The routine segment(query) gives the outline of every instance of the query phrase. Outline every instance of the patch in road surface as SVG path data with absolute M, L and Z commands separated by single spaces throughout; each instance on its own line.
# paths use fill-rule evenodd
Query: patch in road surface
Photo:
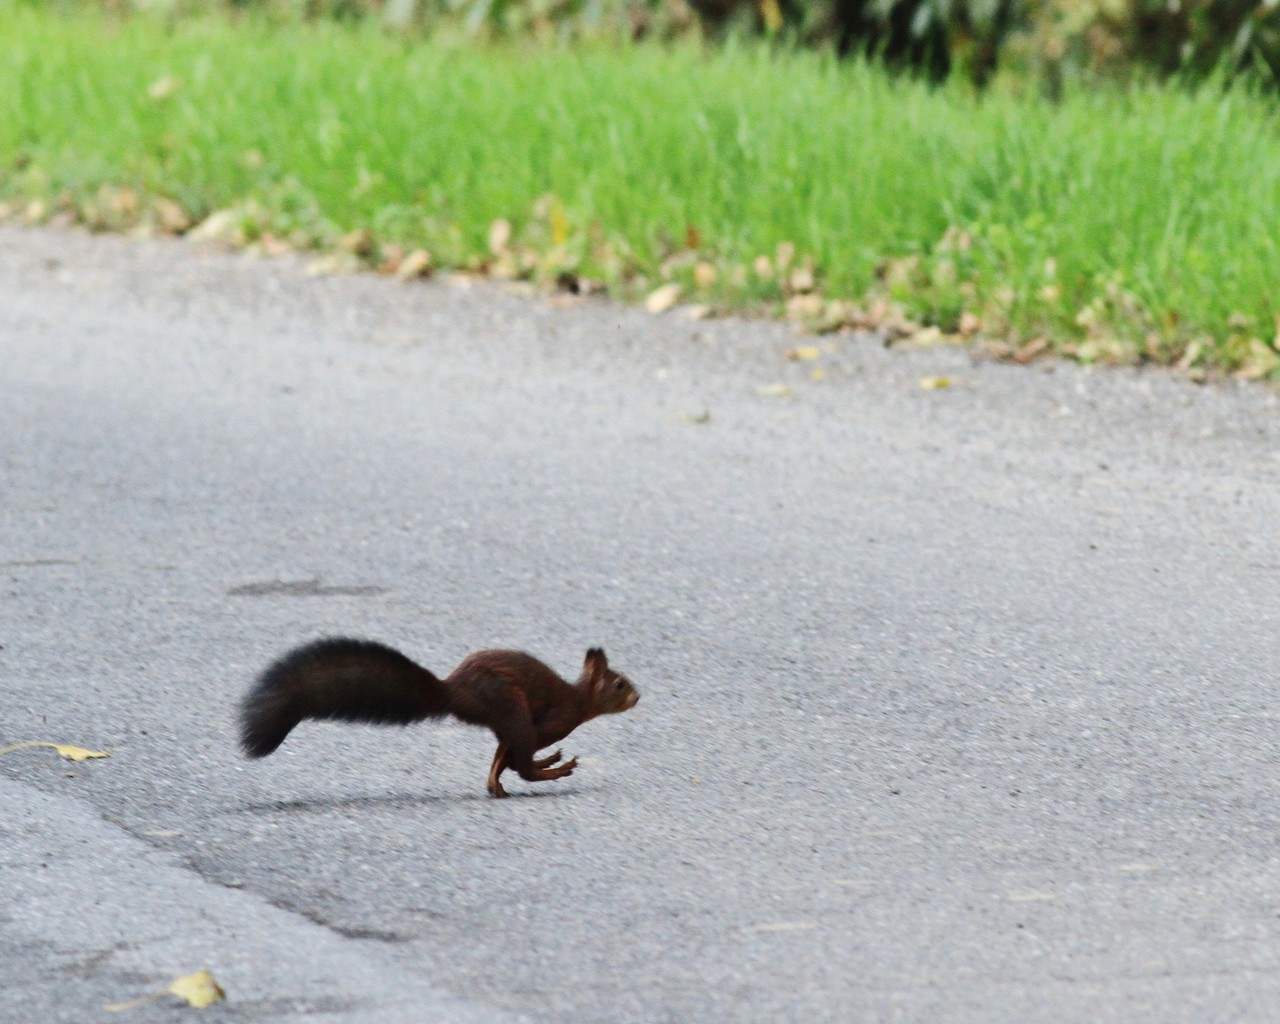
M 266 597 L 283 596 L 320 597 L 343 596 L 378 596 L 389 592 L 391 588 L 370 584 L 348 585 L 327 585 L 322 582 L 322 577 L 317 576 L 304 580 L 291 581 L 279 580 L 257 581 L 233 587 L 227 591 L 228 596 L 239 597 Z

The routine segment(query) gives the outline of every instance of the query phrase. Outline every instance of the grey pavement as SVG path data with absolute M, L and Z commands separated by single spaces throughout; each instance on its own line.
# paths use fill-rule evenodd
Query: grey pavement
M 1194 385 L 1167 373 L 984 364 L 951 347 L 891 352 L 866 335 L 822 339 L 818 363 L 787 360 L 788 327 L 514 296 L 501 287 L 308 276 L 302 260 L 259 260 L 186 244 L 0 227 L 0 745 L 45 739 L 113 752 L 79 765 L 38 749 L 0 756 L 0 1021 L 119 1019 L 101 1008 L 163 989 L 174 976 L 208 968 L 229 994 L 207 1019 L 365 1021 L 1270 1021 L 1280 1003 L 1280 790 L 1274 686 L 1280 600 L 1280 433 L 1275 395 L 1258 385 Z M 588 646 L 603 645 L 644 695 L 636 711 L 587 724 L 563 745 L 582 765 L 571 779 L 535 786 L 512 779 L 507 802 L 484 795 L 492 738 L 456 723 L 392 729 L 307 723 L 268 760 L 248 764 L 235 751 L 235 703 L 256 671 L 289 645 L 330 632 L 380 638 L 443 673 L 480 646 L 521 646 L 571 674 Z M 195 1013 L 167 997 L 128 1019 L 177 1021 Z M 938 374 L 955 386 L 924 391 L 918 381 Z

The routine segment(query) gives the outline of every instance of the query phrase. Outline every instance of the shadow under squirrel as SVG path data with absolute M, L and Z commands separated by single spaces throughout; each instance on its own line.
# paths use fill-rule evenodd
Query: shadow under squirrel
M 510 650 L 485 650 L 471 654 L 443 681 L 395 649 L 373 641 L 330 637 L 301 646 L 276 660 L 260 675 L 241 705 L 241 746 L 248 757 L 261 758 L 273 752 L 303 719 L 325 719 L 401 725 L 452 715 L 468 724 L 489 727 L 499 740 L 486 785 L 492 797 L 506 797 L 499 775 L 509 767 L 529 782 L 569 777 L 577 764 L 576 757 L 560 765 L 561 752 L 535 759 L 535 752 L 564 738 L 584 722 L 599 715 L 626 711 L 636 705 L 640 695 L 626 677 L 610 669 L 603 649 L 588 649 L 580 677 L 572 684 L 529 654 Z

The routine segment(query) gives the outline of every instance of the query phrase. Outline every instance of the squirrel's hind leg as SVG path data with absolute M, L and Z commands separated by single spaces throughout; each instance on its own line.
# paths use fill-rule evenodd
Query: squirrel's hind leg
M 506 759 L 508 748 L 508 743 L 504 741 L 499 743 L 497 750 L 494 756 L 487 784 L 487 790 L 494 798 L 503 798 L 508 795 L 500 783 L 499 778 L 507 766 Z
M 552 754 L 541 758 L 533 759 L 532 764 L 540 779 L 553 779 L 570 775 L 577 764 L 576 757 L 556 770 L 550 768 L 562 760 L 562 752 L 558 750 Z M 508 795 L 500 783 L 499 776 L 509 765 L 507 760 L 508 744 L 502 741 L 495 753 L 488 779 L 487 788 L 489 793 L 496 798 L 502 798 Z

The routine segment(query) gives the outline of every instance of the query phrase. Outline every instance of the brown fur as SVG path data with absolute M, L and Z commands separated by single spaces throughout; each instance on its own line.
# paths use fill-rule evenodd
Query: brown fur
M 241 745 L 249 757 L 263 757 L 275 750 L 296 724 L 305 719 L 333 719 L 400 725 L 451 714 L 464 722 L 490 728 L 499 741 L 488 778 L 488 791 L 497 798 L 506 796 L 499 777 L 508 767 L 528 781 L 543 781 L 570 776 L 578 763 L 575 758 L 561 764 L 560 752 L 536 759 L 535 752 L 568 736 L 580 724 L 598 715 L 625 711 L 635 706 L 640 696 L 627 678 L 609 668 L 603 649 L 589 649 L 579 679 L 571 684 L 533 656 L 512 650 L 485 650 L 471 654 L 443 681 L 391 647 L 369 641 L 330 637 L 291 651 L 267 668 L 243 700 L 241 711 Z

